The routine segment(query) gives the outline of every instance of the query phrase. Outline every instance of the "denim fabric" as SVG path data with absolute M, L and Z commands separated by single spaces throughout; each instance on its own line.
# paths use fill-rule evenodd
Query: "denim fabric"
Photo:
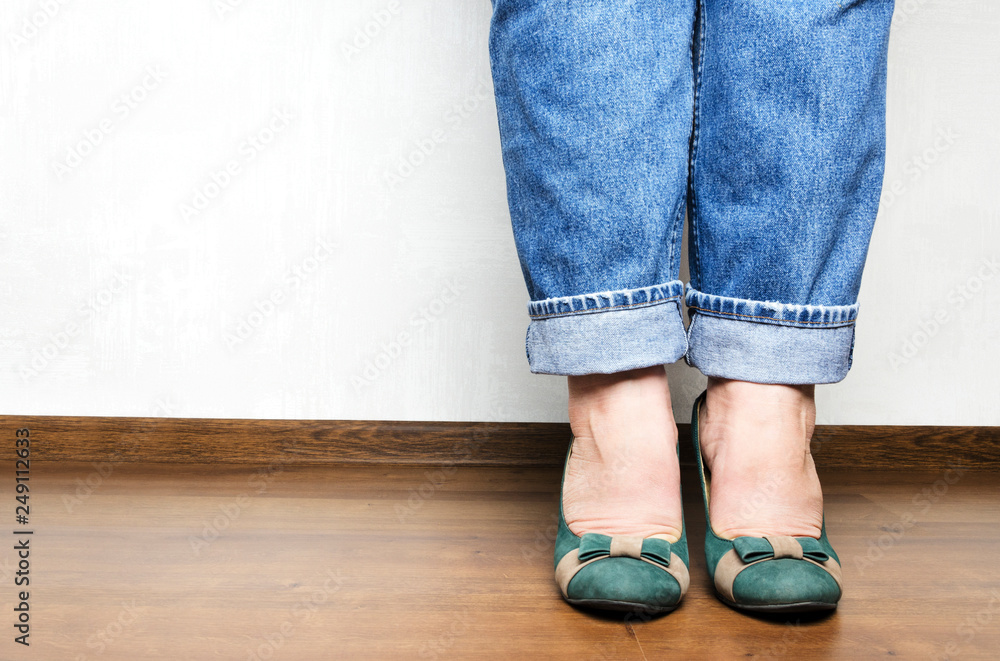
M 531 371 L 555 374 L 606 373 L 686 359 L 706 374 L 765 383 L 818 383 L 842 380 L 850 366 L 859 287 L 883 177 L 886 55 L 893 0 L 702 0 L 493 0 L 490 52 L 512 228 L 530 298 L 527 349 Z M 680 246 L 685 210 L 689 216 L 691 282 L 685 295 L 692 321 L 686 333 L 680 316 Z
M 529 362 L 533 371 L 543 373 L 577 375 L 592 373 L 595 359 L 599 360 L 601 369 L 607 373 L 673 362 L 686 352 L 685 330 L 680 314 L 684 284 L 677 280 L 651 287 L 548 299 L 529 302 L 529 313 L 532 321 L 528 329 L 526 346 Z M 627 325 L 629 330 L 628 334 L 620 332 Z

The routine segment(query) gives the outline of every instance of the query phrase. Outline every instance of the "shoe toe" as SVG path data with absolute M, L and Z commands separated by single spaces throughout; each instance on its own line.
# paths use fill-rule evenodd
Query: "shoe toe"
M 650 563 L 627 557 L 608 557 L 589 564 L 581 569 L 573 578 L 567 587 L 567 598 L 572 603 L 616 610 L 647 609 L 654 611 L 668 610 L 677 606 L 683 596 L 681 588 L 674 576 Z
M 831 575 L 820 567 L 803 560 L 783 558 L 758 563 L 741 571 L 733 583 L 733 597 L 738 605 L 776 608 L 797 606 L 834 607 L 841 596 L 841 589 Z

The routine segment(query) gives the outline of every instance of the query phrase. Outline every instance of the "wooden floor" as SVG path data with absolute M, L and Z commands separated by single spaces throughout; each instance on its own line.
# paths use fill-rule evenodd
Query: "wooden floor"
M 686 514 L 693 548 L 691 588 L 680 610 L 656 620 L 603 617 L 573 609 L 559 598 L 551 567 L 559 471 L 550 468 L 351 466 L 218 465 L 31 463 L 30 648 L 13 643 L 14 574 L 18 560 L 14 535 L 2 543 L 4 630 L 0 658 L 7 659 L 448 659 L 723 659 L 739 657 L 961 659 L 1000 657 L 1000 474 L 988 472 L 824 472 L 829 533 L 844 562 L 847 590 L 838 612 L 824 619 L 747 617 L 724 606 L 711 594 L 701 554 L 704 519 L 691 473 L 685 475 Z M 0 487 L 12 518 L 14 498 L 11 476 Z

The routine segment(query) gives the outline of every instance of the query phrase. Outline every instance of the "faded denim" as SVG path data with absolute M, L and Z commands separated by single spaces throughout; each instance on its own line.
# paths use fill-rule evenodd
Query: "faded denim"
M 493 0 L 490 53 L 513 233 L 530 298 L 527 352 L 532 372 L 556 374 L 608 373 L 676 361 L 683 356 L 707 375 L 764 383 L 824 383 L 842 380 L 850 367 L 860 281 L 880 195 L 884 168 L 886 55 L 892 0 L 655 0 Z M 689 284 L 679 281 L 681 235 L 686 211 L 689 221 Z M 681 316 L 683 298 L 692 320 L 686 331 Z

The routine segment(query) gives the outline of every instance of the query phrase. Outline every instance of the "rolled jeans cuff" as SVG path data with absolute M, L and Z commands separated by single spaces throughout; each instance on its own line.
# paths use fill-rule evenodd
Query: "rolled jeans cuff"
M 686 335 L 681 314 L 681 301 L 684 290 L 684 284 L 678 280 L 648 287 L 553 298 L 529 302 L 528 309 L 531 319 L 526 336 L 526 350 L 531 371 L 535 373 L 563 375 L 577 375 L 618 372 L 674 362 L 680 359 L 687 350 Z
M 843 306 L 796 305 L 731 298 L 707 294 L 688 287 L 685 300 L 691 314 L 686 361 L 707 376 L 768 384 L 814 384 L 839 382 L 846 376 L 851 366 L 855 324 L 858 311 L 858 304 Z

